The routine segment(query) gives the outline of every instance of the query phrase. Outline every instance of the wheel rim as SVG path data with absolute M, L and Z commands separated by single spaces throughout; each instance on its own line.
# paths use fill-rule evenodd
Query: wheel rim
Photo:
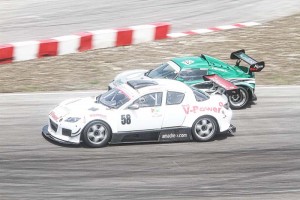
M 240 93 L 235 95 L 231 95 L 229 99 L 232 106 L 233 105 L 235 107 L 242 107 L 247 101 L 247 91 L 246 91 L 242 89 L 240 89 Z
M 95 144 L 99 144 L 106 139 L 107 135 L 107 130 L 108 132 L 107 128 L 104 125 L 100 124 L 95 124 L 89 128 L 87 132 L 87 138 L 91 143 Z
M 216 128 L 213 122 L 210 120 L 206 118 L 199 120 L 195 126 L 195 132 L 196 134 L 199 138 L 204 140 L 211 137 L 214 133 L 216 129 Z

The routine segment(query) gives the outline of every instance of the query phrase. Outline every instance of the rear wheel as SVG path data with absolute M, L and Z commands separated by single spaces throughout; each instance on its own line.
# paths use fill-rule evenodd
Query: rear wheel
M 230 105 L 231 108 L 234 109 L 240 109 L 246 106 L 249 101 L 249 97 L 250 97 L 248 90 L 244 87 L 239 86 L 240 92 L 237 94 L 229 96 L 228 98 Z
M 194 123 L 192 127 L 192 135 L 195 140 L 201 142 L 205 142 L 210 140 L 216 135 L 219 130 L 217 121 L 213 118 L 209 116 L 201 116 L 203 117 L 199 117 Z
M 102 121 L 93 121 L 86 126 L 83 132 L 82 138 L 84 143 L 88 146 L 91 147 L 103 147 L 107 145 L 111 138 L 112 133 L 110 128 L 108 124 Z

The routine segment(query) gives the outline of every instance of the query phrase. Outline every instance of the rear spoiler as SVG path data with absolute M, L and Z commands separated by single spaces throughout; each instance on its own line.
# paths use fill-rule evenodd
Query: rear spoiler
M 243 49 L 231 53 L 230 58 L 233 59 L 237 59 L 237 64 L 235 65 L 239 66 L 240 61 L 242 60 L 250 65 L 249 71 L 252 72 L 260 72 L 265 66 L 265 65 L 264 61 L 259 62 L 254 59 L 246 54 L 244 49 Z
M 217 85 L 218 86 L 222 88 L 226 91 L 226 94 L 230 95 L 234 95 L 239 93 L 239 88 L 237 86 L 230 82 L 226 80 L 215 74 L 211 74 L 213 75 L 207 75 L 203 76 L 203 79 L 206 81 L 210 81 Z

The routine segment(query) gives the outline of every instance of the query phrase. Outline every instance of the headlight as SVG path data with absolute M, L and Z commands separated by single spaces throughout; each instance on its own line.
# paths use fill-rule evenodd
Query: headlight
M 80 120 L 82 118 L 74 117 L 70 117 L 66 119 L 65 122 L 75 123 L 76 122 Z

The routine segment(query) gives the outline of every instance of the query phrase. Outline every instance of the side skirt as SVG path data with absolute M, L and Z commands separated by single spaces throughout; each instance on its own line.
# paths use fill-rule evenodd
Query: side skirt
M 193 140 L 191 132 L 191 128 L 187 127 L 174 127 L 170 128 L 166 128 L 157 130 L 148 130 L 138 131 L 113 133 L 112 138 L 110 142 L 110 144 L 128 143 L 132 143 L 153 142 L 166 142 L 191 141 Z

